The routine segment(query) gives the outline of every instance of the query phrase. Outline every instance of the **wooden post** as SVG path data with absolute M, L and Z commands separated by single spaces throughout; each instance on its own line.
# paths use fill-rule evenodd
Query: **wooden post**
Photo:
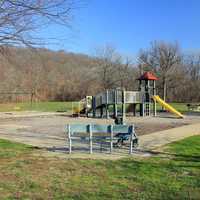
M 71 133 L 70 126 L 69 124 L 67 129 L 68 133 L 68 142 L 69 150 L 69 154 L 71 154 L 72 150 L 72 146 Z
M 88 127 L 89 131 L 88 129 L 89 135 L 89 144 L 90 154 L 94 153 L 93 152 L 93 148 L 92 139 L 92 126 L 90 125 L 88 125 Z
M 113 125 L 111 125 L 109 126 L 110 138 L 110 153 L 112 153 L 113 149 Z

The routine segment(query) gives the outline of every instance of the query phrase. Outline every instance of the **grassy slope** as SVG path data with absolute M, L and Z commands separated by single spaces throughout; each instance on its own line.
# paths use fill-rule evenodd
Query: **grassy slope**
M 106 160 L 69 159 L 67 160 L 55 158 L 48 159 L 41 156 L 34 156 L 33 153 L 41 151 L 32 149 L 28 146 L 1 140 L 0 145 L 0 199 L 12 199 L 16 198 L 21 199 L 101 199 L 160 199 L 164 200 L 177 199 L 198 199 L 200 195 L 200 136 L 196 136 L 171 144 L 167 149 L 167 153 L 164 158 L 157 156 L 150 158 L 128 158 L 116 161 Z M 177 155 L 170 155 L 175 153 Z

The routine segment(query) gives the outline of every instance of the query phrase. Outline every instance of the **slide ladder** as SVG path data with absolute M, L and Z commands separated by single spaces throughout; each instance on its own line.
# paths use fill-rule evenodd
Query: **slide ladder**
M 153 96 L 154 101 L 156 101 L 167 110 L 172 113 L 176 115 L 181 118 L 184 118 L 184 116 L 178 111 L 170 105 L 163 100 L 157 95 Z

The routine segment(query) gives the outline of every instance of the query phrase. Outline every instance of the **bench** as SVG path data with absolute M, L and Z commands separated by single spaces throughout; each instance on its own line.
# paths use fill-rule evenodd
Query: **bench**
M 117 139 L 119 141 L 129 140 L 130 141 L 129 152 L 131 154 L 133 150 L 133 146 L 134 148 L 138 143 L 138 138 L 135 132 L 134 127 L 133 125 L 109 125 L 89 124 L 68 124 L 66 127 L 67 136 L 68 140 L 69 152 L 70 154 L 72 151 L 72 140 L 79 138 L 86 141 L 88 140 L 89 147 L 89 151 L 92 155 L 93 151 L 93 140 L 95 140 L 95 137 L 99 140 L 105 140 L 109 141 L 110 145 L 110 153 L 112 153 L 113 149 L 113 141 Z M 96 133 L 100 134 L 99 136 L 95 136 Z M 107 134 L 107 136 L 104 135 Z
M 191 111 L 200 111 L 200 104 L 187 104 L 188 110 Z

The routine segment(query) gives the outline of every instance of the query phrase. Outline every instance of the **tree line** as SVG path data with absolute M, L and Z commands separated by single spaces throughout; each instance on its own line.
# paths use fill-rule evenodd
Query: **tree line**
M 96 49 L 94 55 L 91 56 L 71 53 L 63 51 L 52 51 L 40 48 L 47 43 L 58 42 L 58 38 L 43 38 L 39 32 L 52 25 L 62 26 L 63 30 L 70 30 L 73 23 L 74 11 L 85 5 L 85 0 L 48 0 L 44 1 L 36 0 L 4 0 L 0 2 L 0 95 L 0 101 L 15 101 L 17 94 L 22 99 L 27 100 L 33 97 L 33 96 L 39 100 L 57 100 L 61 101 L 72 100 L 78 100 L 82 98 L 86 95 L 94 95 L 102 90 L 119 87 L 128 90 L 138 90 L 137 78 L 145 71 L 152 71 L 158 76 L 157 87 L 157 93 L 167 101 L 186 102 L 200 102 L 199 90 L 200 84 L 200 53 L 197 52 L 188 54 L 184 53 L 177 43 L 173 43 L 161 41 L 153 41 L 147 49 L 141 49 L 138 54 L 134 59 L 123 56 L 114 48 L 108 45 L 101 48 Z
M 4 54 L 0 54 L 0 85 L 1 101 L 15 101 L 16 98 L 10 98 L 15 94 L 20 94 L 23 100 L 31 100 L 26 94 L 31 94 L 40 101 L 62 101 L 79 100 L 87 95 L 94 95 L 103 90 L 114 88 L 124 88 L 127 90 L 138 90 L 138 84 L 137 78 L 146 71 L 152 71 L 159 79 L 157 82 L 157 93 L 167 101 L 180 102 L 200 102 L 200 95 L 198 92 L 200 88 L 200 54 L 196 53 L 184 54 L 177 43 L 171 43 L 155 41 L 150 44 L 149 48 L 140 50 L 136 58 L 132 58 L 123 56 L 116 49 L 109 45 L 95 49 L 95 53 L 90 56 L 81 54 L 77 54 L 63 51 L 53 51 L 41 48 L 35 49 L 24 47 L 23 48 L 15 47 L 2 46 Z

